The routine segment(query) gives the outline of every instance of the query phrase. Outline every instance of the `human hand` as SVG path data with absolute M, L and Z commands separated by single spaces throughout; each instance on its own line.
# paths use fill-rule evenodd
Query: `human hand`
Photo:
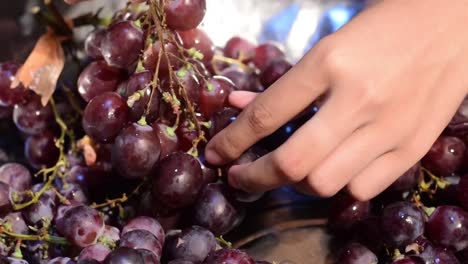
M 464 24 L 459 22 L 468 20 L 468 4 L 461 0 L 448 1 L 434 0 L 396 0 L 379 2 L 366 10 L 336 33 L 322 40 L 294 67 L 282 78 L 260 95 L 237 91 L 231 95 L 230 100 L 235 106 L 246 107 L 235 121 L 211 140 L 206 149 L 206 160 L 216 165 L 224 164 L 238 157 L 248 148 L 274 131 L 307 107 L 320 95 L 326 94 L 325 102 L 317 114 L 290 137 L 287 142 L 274 151 L 252 163 L 231 167 L 228 180 L 232 186 L 251 192 L 268 190 L 284 185 L 294 185 L 301 191 L 325 197 L 332 196 L 345 186 L 358 200 L 368 200 L 382 191 L 425 155 L 448 123 L 467 93 L 468 83 L 468 36 L 464 33 Z

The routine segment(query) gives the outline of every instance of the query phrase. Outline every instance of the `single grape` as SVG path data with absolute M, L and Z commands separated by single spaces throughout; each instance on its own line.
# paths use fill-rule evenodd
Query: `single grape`
M 261 92 L 264 90 L 260 83 L 258 77 L 252 72 L 247 71 L 234 65 L 221 70 L 220 75 L 224 76 L 229 79 L 234 83 L 237 90 L 246 91 L 257 92 Z
M 86 204 L 88 201 L 87 197 L 79 184 L 73 183 L 67 183 L 60 191 L 61 194 L 70 201 L 72 200 L 78 202 L 76 203 Z
M 122 81 L 124 76 L 122 71 L 120 69 L 110 66 L 104 61 L 95 61 L 88 65 L 81 73 L 78 80 L 77 85 L 78 92 L 85 101 L 88 102 L 95 97 L 102 94 L 106 92 L 112 92 L 116 90 L 120 82 Z
M 362 264 L 366 263 L 373 264 L 378 264 L 378 258 L 374 253 L 364 246 L 358 243 L 351 243 L 344 247 L 338 257 L 337 263 L 344 264 Z
M 104 229 L 104 222 L 100 213 L 96 210 L 91 208 L 84 205 L 80 205 L 70 209 L 66 211 L 62 219 L 56 225 L 57 230 L 69 240 L 69 241 L 78 246 L 83 247 L 89 246 L 96 243 L 97 240 L 102 233 Z
M 28 169 L 24 166 L 18 163 L 8 163 L 0 166 L 0 181 L 5 183 L 15 190 L 20 192 L 25 191 L 31 188 L 32 184 L 32 177 Z
M 123 92 L 122 96 L 127 99 L 127 102 L 129 102 L 129 97 L 135 97 L 138 92 L 138 100 L 134 100 L 134 102 L 131 102 L 130 109 L 130 120 L 135 122 L 139 120 L 144 113 L 149 102 L 151 97 L 151 91 L 152 74 L 148 71 L 144 71 L 142 72 L 136 73 L 129 78 Z M 150 111 L 159 111 L 159 100 L 153 100 L 152 102 Z M 155 93 L 154 97 L 159 98 Z
M 165 233 L 163 228 L 161 225 L 156 219 L 144 216 L 141 216 L 134 218 L 131 220 L 123 227 L 122 234 L 135 230 L 145 230 L 153 234 L 161 243 L 162 244 L 164 244 L 165 237 Z
M 101 46 L 102 39 L 104 38 L 106 31 L 103 29 L 96 29 L 91 32 L 88 35 L 85 40 L 84 45 L 85 51 L 87 55 L 91 58 L 96 60 L 98 59 L 102 59 Z
M 350 195 L 346 193 L 339 193 L 335 198 L 332 203 L 328 219 L 329 219 L 328 224 L 330 229 L 334 232 L 341 232 L 346 231 L 352 227 L 355 223 L 368 217 L 370 213 L 370 201 L 362 202 L 357 200 Z
M 196 28 L 202 21 L 205 15 L 206 9 L 206 0 L 170 0 L 172 1 L 167 1 L 164 7 L 166 18 L 166 22 L 169 28 L 173 30 L 180 30 L 184 31 Z
M 460 139 L 455 137 L 447 136 L 440 136 L 437 140 L 433 145 L 429 151 L 422 160 L 422 165 L 433 173 L 434 173 L 440 176 L 447 176 L 459 171 L 462 165 L 466 148 L 464 142 Z
M 107 225 L 105 225 L 104 229 L 101 235 L 98 240 L 101 241 L 105 242 L 107 244 L 112 245 L 116 245 L 117 243 L 120 239 L 120 230 L 117 228 L 113 226 Z
M 423 175 L 420 162 L 418 162 L 407 171 L 394 182 L 391 186 L 387 188 L 386 192 L 403 192 L 408 191 L 418 186 L 423 177 Z
M 23 214 L 24 218 L 29 224 L 34 225 L 38 225 L 42 221 L 46 219 L 52 221 L 54 218 L 56 211 L 56 206 L 55 195 L 53 196 L 48 193 L 43 193 L 37 202 L 29 206 L 23 210 Z
M 235 120 L 240 111 L 234 108 L 229 107 L 225 107 L 224 109 L 214 114 L 214 115 L 211 120 L 210 137 L 212 137 L 228 126 L 229 124 Z
M 53 259 L 52 259 L 47 262 L 47 264 L 75 264 L 75 262 L 71 259 L 67 257 L 57 257 Z
M 151 46 L 146 49 L 143 55 L 143 64 L 146 70 L 151 72 L 155 72 L 158 64 L 159 56 L 162 56 L 159 63 L 159 73 L 163 74 L 167 74 L 169 71 L 169 65 L 171 65 L 172 69 L 175 70 L 179 69 L 183 63 L 177 58 L 179 57 L 178 50 L 177 46 L 171 42 L 165 42 L 164 48 L 167 55 L 167 58 L 161 51 L 162 46 L 160 40 L 156 40 Z
M 40 134 L 36 135 L 29 136 L 26 140 L 24 147 L 25 149 L 24 153 L 26 158 L 31 166 L 36 169 L 40 169 L 44 167 L 50 167 L 54 165 L 57 161 L 60 154 L 55 142 L 56 136 L 50 131 L 46 130 Z
M 274 60 L 269 63 L 260 74 L 260 81 L 263 86 L 266 90 L 269 87 L 278 80 L 292 68 L 292 66 L 286 59 L 282 58 L 283 59 Z
M 120 247 L 125 247 L 137 249 L 145 249 L 151 251 L 155 255 L 157 259 L 161 259 L 162 249 L 162 245 L 160 241 L 153 234 L 148 231 L 144 230 L 133 230 L 123 234 L 120 241 Z
M 203 56 L 202 60 L 205 64 L 209 64 L 214 56 L 215 46 L 213 42 L 206 32 L 201 29 L 196 28 L 185 31 L 177 31 L 182 41 L 184 48 L 189 49 L 193 48 L 200 52 Z
M 406 250 L 405 248 L 406 254 L 404 255 L 411 257 L 418 257 L 424 260 L 425 264 L 430 263 L 432 263 L 435 257 L 436 250 L 434 246 L 431 241 L 424 237 L 419 237 L 412 243 L 406 246 Z
M 199 80 L 193 69 L 188 69 L 184 67 L 177 70 L 176 74 L 178 81 L 175 83 L 180 83 L 184 88 L 187 95 L 188 100 L 194 104 L 198 104 L 200 96 L 201 85 Z M 174 88 L 176 94 L 181 101 L 184 97 L 185 98 L 178 88 Z M 170 91 L 170 87 L 166 87 L 169 85 L 169 82 L 165 82 L 164 85 L 163 90 Z
M 283 51 L 277 44 L 270 42 L 262 44 L 255 48 L 254 56 L 253 61 L 256 66 L 262 71 L 274 60 L 284 58 L 285 56 L 284 52 Z
M 246 253 L 236 249 L 221 249 L 216 251 L 209 255 L 207 259 L 204 262 L 204 264 L 255 264 L 255 261 L 249 256 Z
M 126 124 L 129 110 L 127 104 L 119 94 L 112 92 L 107 92 L 94 98 L 88 103 L 83 113 L 83 119 L 82 123 L 84 131 L 93 139 L 101 143 L 105 143 L 112 142 Z
M 386 235 L 386 238 L 392 243 L 398 246 L 406 244 L 413 241 L 424 233 L 424 216 L 420 209 L 413 204 L 408 202 L 396 202 L 384 208 L 381 218 L 381 226 Z
M 144 45 L 144 36 L 142 30 L 129 21 L 122 21 L 109 26 L 101 43 L 101 51 L 104 58 L 109 65 L 121 68 L 126 68 L 131 66 L 137 60 Z
M 224 48 L 224 55 L 231 58 L 236 59 L 238 59 L 245 62 L 251 61 L 253 59 L 255 51 L 255 45 L 249 41 L 241 37 L 233 37 L 229 40 L 228 40 Z
M 84 248 L 80 253 L 78 257 L 78 260 L 91 259 L 98 260 L 96 261 L 102 262 L 111 252 L 111 251 L 108 247 L 103 245 L 99 243 L 98 243 Z
M 213 76 L 212 78 L 208 79 L 201 90 L 200 99 L 200 108 L 201 112 L 205 117 L 210 118 L 215 113 L 221 111 L 225 107 L 229 106 L 228 98 L 230 93 L 236 89 L 234 83 L 230 80 L 222 76 Z
M 143 178 L 149 174 L 159 159 L 161 151 L 160 141 L 157 135 L 151 126 L 134 123 L 122 130 L 115 140 L 112 150 L 112 158 L 114 167 L 117 169 L 121 176 L 128 178 Z
M 14 105 L 23 103 L 27 100 L 28 94 L 28 90 L 21 84 L 15 88 L 11 88 L 12 81 L 14 78 L 16 73 L 20 67 L 20 65 L 14 62 L 5 62 L 0 64 L 0 106 L 5 107 L 9 107 Z
M 216 236 L 223 235 L 233 229 L 238 222 L 238 218 L 242 214 L 235 204 L 232 203 L 233 197 L 230 196 L 229 189 L 225 185 L 217 183 L 212 183 L 205 186 L 201 192 L 194 206 L 194 214 L 193 218 L 194 224 L 204 227 L 213 232 Z
M 176 131 L 180 144 L 179 145 L 179 150 L 184 151 L 189 151 L 193 146 L 193 142 L 199 137 L 199 133 L 196 125 L 191 118 L 185 117 L 181 119 L 178 129 Z M 205 128 L 202 124 L 205 120 L 203 118 L 200 114 L 196 114 L 199 125 L 202 130 Z M 198 149 L 203 148 L 206 144 L 206 142 L 199 142 L 197 146 Z
M 160 262 L 157 258 L 151 251 L 144 249 L 137 249 L 138 253 L 139 252 L 143 259 L 145 264 L 160 264 Z
M 441 248 L 436 248 L 435 250 L 434 263 L 439 264 L 460 264 L 460 263 L 453 253 L 451 251 Z
M 8 223 L 14 233 L 21 234 L 26 234 L 30 231 L 24 220 L 20 212 L 14 212 L 9 214 L 3 218 L 4 223 Z
M 457 192 L 458 201 L 462 207 L 466 210 L 468 210 L 468 175 L 463 175 L 465 176 L 461 177 L 458 185 Z
M 192 156 L 182 152 L 176 152 L 169 155 L 160 161 L 152 179 L 153 186 L 152 189 L 152 194 L 155 200 L 157 200 L 163 205 L 167 207 L 176 209 L 185 207 L 193 204 L 202 186 L 203 180 L 202 172 L 199 162 Z
M 448 206 L 441 206 L 437 207 L 430 217 L 426 224 L 426 235 L 436 244 L 448 248 L 452 248 L 458 251 L 465 249 L 468 245 L 468 214 L 459 207 L 446 205 Z
M 217 243 L 215 238 L 213 234 L 208 230 L 204 228 L 196 226 L 191 227 L 183 230 L 182 232 L 178 234 L 166 244 L 164 250 L 167 255 L 168 260 L 185 260 L 190 261 L 195 264 L 203 262 L 212 251 L 213 253 L 216 249 Z
M 136 250 L 132 248 L 122 247 L 120 247 L 115 250 L 109 254 L 106 258 L 103 263 L 106 264 L 145 264 L 144 260 L 140 253 Z
M 463 101 L 459 107 L 457 111 L 448 125 L 446 129 L 449 135 L 462 137 L 468 134 L 468 96 L 466 96 Z
M 199 155 L 198 160 L 200 163 L 202 169 L 203 181 L 203 186 L 204 186 L 210 183 L 216 182 L 218 179 L 218 173 L 215 168 L 209 167 L 206 163 L 206 161 L 204 155 Z
M 13 120 L 16 126 L 20 131 L 31 135 L 38 134 L 42 132 L 48 127 L 50 126 L 53 120 L 53 113 L 51 108 L 49 104 L 44 107 L 41 102 L 39 96 L 33 96 L 27 102 L 23 104 L 19 104 L 15 105 L 13 112 Z
M 176 152 L 179 148 L 179 141 L 178 137 L 173 128 L 168 126 L 165 124 L 158 122 L 154 122 L 152 125 L 153 129 L 158 136 L 159 140 L 160 140 L 161 152 L 160 157 L 163 158 L 172 153 Z

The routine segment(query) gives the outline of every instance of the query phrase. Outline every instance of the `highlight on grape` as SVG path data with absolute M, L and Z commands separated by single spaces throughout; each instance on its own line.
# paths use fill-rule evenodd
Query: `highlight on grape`
M 228 96 L 233 91 L 263 92 L 293 67 L 277 43 L 256 44 L 235 35 L 222 47 L 216 47 L 206 33 L 199 27 L 207 8 L 205 0 L 148 0 L 130 2 L 110 18 L 100 17 L 99 12 L 69 19 L 61 16 L 51 1 L 33 11 L 48 28 L 25 62 L 9 61 L 0 64 L 0 129 L 8 136 L 0 139 L 0 263 L 92 264 L 96 263 L 117 264 L 266 264 L 271 263 L 253 258 L 223 238 L 236 230 L 245 217 L 246 207 L 262 198 L 263 193 L 246 193 L 228 186 L 227 173 L 231 166 L 254 161 L 283 142 L 297 128 L 313 115 L 317 108 L 316 104 L 270 136 L 244 153 L 239 159 L 222 167 L 213 167 L 203 158 L 204 148 L 209 139 L 232 122 L 241 111 L 229 105 Z M 447 264 L 468 263 L 468 162 L 467 145 L 468 125 L 468 99 L 466 99 L 447 128 L 425 156 L 383 193 L 371 201 L 361 202 L 344 192 L 334 196 L 327 227 L 330 237 L 330 262 L 342 264 L 369 264 L 382 263 L 405 264 Z M 94 28 L 84 40 L 74 39 L 73 27 L 90 26 Z

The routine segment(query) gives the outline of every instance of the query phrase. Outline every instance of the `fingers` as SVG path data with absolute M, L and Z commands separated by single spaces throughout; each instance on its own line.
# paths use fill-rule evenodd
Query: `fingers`
M 243 109 L 255 99 L 259 94 L 257 93 L 246 91 L 235 91 L 230 94 L 229 99 L 229 103 L 233 106 L 240 109 Z
M 209 162 L 215 165 L 219 165 L 230 161 L 238 157 L 249 147 L 264 137 L 270 134 L 308 106 L 314 99 L 325 92 L 328 86 L 328 82 L 326 74 L 320 66 L 319 59 L 314 57 L 314 53 L 309 53 L 308 55 L 279 80 L 266 91 L 255 98 L 253 102 L 249 104 L 233 123 L 214 137 L 207 146 L 206 151 L 206 157 Z
M 343 103 L 340 97 L 331 97 L 329 101 L 324 106 L 312 119 L 305 124 L 284 144 L 274 151 L 252 163 L 240 166 L 233 167 L 229 173 L 230 181 L 232 185 L 250 192 L 264 192 L 285 185 L 296 183 L 303 179 L 340 144 L 355 130 L 362 124 L 353 117 L 353 112 L 348 110 Z

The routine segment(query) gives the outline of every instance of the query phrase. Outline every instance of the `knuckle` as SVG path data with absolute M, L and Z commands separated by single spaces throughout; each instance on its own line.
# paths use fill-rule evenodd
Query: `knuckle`
M 247 117 L 248 125 L 255 134 L 260 135 L 267 133 L 270 128 L 269 127 L 270 120 L 272 119 L 272 113 L 264 105 L 260 103 L 257 103 L 252 106 L 252 108 L 246 113 Z
M 359 83 L 356 89 L 357 93 L 356 95 L 359 101 L 359 104 L 366 107 L 367 108 L 375 108 L 381 106 L 385 101 L 387 97 L 377 89 L 369 82 L 364 81 Z
M 333 36 L 330 36 L 322 41 L 321 45 L 318 49 L 321 57 L 322 65 L 332 74 L 340 74 L 345 70 L 346 66 L 346 57 L 343 53 L 337 41 L 335 41 Z
M 311 189 L 313 189 L 316 195 L 321 196 L 319 197 L 328 198 L 334 196 L 339 190 L 332 184 L 328 181 L 316 175 L 309 175 L 307 178 L 307 182 Z
M 295 183 L 299 182 L 303 179 L 305 175 L 302 171 L 300 163 L 301 163 L 301 159 L 294 158 L 294 155 L 283 155 L 280 153 L 276 152 L 272 154 L 273 165 L 277 173 L 282 176 L 289 182 Z
M 223 157 L 231 160 L 237 158 L 241 153 L 240 147 L 235 139 L 229 134 L 226 135 L 222 137 L 219 137 L 218 146 L 218 153 L 220 153 Z

